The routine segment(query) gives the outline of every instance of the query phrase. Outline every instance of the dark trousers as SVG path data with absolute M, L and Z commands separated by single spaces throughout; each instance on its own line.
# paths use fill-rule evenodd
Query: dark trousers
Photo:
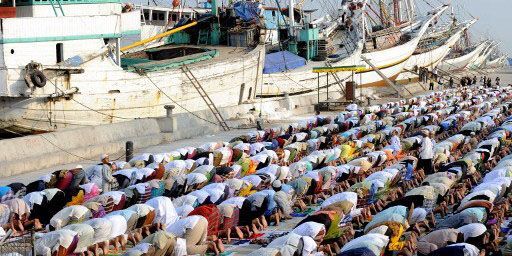
M 418 159 L 417 169 L 423 169 L 425 174 L 428 175 L 434 173 L 434 170 L 433 163 L 432 159 Z
M 430 83 L 429 86 L 429 90 L 434 90 L 434 83 Z

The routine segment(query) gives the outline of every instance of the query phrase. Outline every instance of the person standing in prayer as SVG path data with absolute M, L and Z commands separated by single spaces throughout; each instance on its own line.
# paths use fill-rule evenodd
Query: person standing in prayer
M 109 156 L 108 154 L 104 154 L 100 157 L 101 163 L 102 164 L 97 165 L 94 169 L 92 173 L 89 178 L 89 180 L 97 185 L 97 186 L 102 188 L 102 193 L 108 192 L 112 190 L 112 186 L 117 183 L 116 179 L 112 176 L 112 171 L 109 162 Z
M 396 156 L 400 153 L 401 149 L 401 144 L 400 139 L 398 136 L 398 131 L 396 130 L 395 129 L 392 133 L 393 136 L 391 137 L 390 142 L 390 146 L 393 151 L 393 154 Z
M 423 140 L 422 141 L 421 146 L 419 150 L 419 155 L 418 168 L 420 168 L 424 170 L 425 174 L 430 174 L 434 173 L 434 169 L 432 161 L 433 161 L 434 154 L 433 147 L 433 143 L 430 137 L 431 133 L 428 131 L 422 131 Z

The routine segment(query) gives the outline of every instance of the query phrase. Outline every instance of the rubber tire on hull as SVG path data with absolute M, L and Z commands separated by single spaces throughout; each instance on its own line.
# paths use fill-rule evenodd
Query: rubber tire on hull
M 47 81 L 47 80 L 45 76 L 42 72 L 38 70 L 34 70 L 32 74 L 31 73 L 30 78 L 32 82 L 36 87 L 41 88 L 45 86 Z

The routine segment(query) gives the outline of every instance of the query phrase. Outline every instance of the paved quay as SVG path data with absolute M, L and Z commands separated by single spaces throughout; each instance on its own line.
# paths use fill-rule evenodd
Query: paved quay
M 161 144 L 143 148 L 135 149 L 134 154 L 135 155 L 142 153 L 155 153 L 168 152 L 180 148 L 188 146 L 199 146 L 205 143 L 213 141 L 228 141 L 235 137 L 245 134 L 250 131 L 254 130 L 254 128 L 241 128 L 239 129 L 233 129 L 229 131 L 224 131 L 203 136 L 163 143 Z M 84 160 L 62 165 L 56 165 L 52 167 L 9 177 L 3 178 L 0 181 L 0 185 L 6 185 L 15 182 L 29 183 L 35 180 L 45 174 L 50 173 L 56 170 L 69 169 L 73 168 L 78 165 L 86 166 L 99 163 L 99 159 L 100 155 L 97 155 L 98 159 L 94 161 L 90 160 Z M 311 116 L 313 113 L 290 117 L 279 121 L 279 122 L 266 123 L 265 126 L 281 126 L 302 120 Z M 115 159 L 125 160 L 124 154 L 110 154 L 112 160 Z M 335 112 L 324 112 L 325 115 L 333 114 Z

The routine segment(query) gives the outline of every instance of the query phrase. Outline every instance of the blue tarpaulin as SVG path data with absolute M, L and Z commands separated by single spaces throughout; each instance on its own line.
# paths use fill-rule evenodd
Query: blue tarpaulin
M 239 1 L 241 2 L 236 2 L 233 7 L 235 11 L 235 14 L 239 17 L 244 21 L 251 21 L 257 19 L 258 19 L 260 10 L 259 7 L 259 3 L 257 2 L 251 2 Z
M 266 30 L 267 29 L 274 29 L 274 30 L 281 26 L 285 25 L 285 21 L 283 16 L 280 11 L 270 10 L 264 10 L 263 13 L 265 25 Z
M 264 67 L 263 72 L 265 74 L 269 74 L 282 72 L 288 70 L 295 69 L 306 65 L 306 60 L 303 58 L 292 53 L 288 51 L 281 51 L 279 52 L 271 53 L 266 55 Z

